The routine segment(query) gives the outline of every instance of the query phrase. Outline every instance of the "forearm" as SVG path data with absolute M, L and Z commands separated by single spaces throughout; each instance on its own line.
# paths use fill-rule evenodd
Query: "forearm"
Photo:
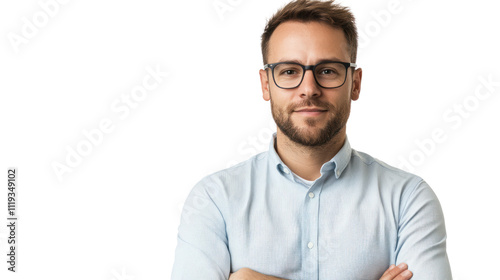
M 385 272 L 379 280 L 406 280 L 410 279 L 413 275 L 411 271 L 408 268 L 407 264 L 401 263 L 399 266 L 391 265 Z M 229 280 L 279 280 L 285 278 L 280 278 L 259 273 L 248 268 L 242 268 L 234 273 L 230 274 Z

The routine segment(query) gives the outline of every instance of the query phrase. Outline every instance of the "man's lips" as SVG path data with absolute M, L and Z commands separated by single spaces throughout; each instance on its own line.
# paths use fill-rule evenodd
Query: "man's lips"
M 328 111 L 326 109 L 318 108 L 301 108 L 303 109 L 294 110 L 294 112 L 324 112 Z
M 302 108 L 300 109 L 294 110 L 294 113 L 299 113 L 300 115 L 309 116 L 317 116 L 322 114 L 327 111 L 326 109 L 318 108 Z

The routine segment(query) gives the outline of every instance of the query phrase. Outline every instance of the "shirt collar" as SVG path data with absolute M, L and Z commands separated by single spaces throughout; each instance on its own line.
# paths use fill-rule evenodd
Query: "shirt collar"
M 347 166 L 351 158 L 351 154 L 352 150 L 349 142 L 347 136 L 342 147 L 333 158 L 329 161 L 324 163 L 320 170 L 321 174 L 327 173 L 333 170 L 337 179 L 339 178 Z M 277 170 L 281 173 L 285 173 L 286 175 L 290 175 L 291 171 L 282 161 L 277 152 L 275 148 L 276 140 L 276 132 L 274 132 L 272 138 L 270 142 L 268 153 L 270 162 L 272 166 L 276 166 Z

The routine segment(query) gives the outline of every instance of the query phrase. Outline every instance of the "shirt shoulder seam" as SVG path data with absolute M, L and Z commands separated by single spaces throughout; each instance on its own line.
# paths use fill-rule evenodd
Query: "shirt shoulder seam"
M 396 167 L 390 165 L 384 162 L 365 153 L 352 149 L 352 156 L 354 156 L 360 160 L 365 164 L 369 166 L 374 164 L 372 163 L 374 163 L 386 170 L 399 175 L 402 176 L 407 175 L 405 176 L 410 176 L 416 178 L 420 181 L 424 180 L 423 179 L 417 175 L 406 171 Z M 365 154 L 367 156 L 371 158 L 369 159 L 365 158 L 360 155 L 359 153 Z

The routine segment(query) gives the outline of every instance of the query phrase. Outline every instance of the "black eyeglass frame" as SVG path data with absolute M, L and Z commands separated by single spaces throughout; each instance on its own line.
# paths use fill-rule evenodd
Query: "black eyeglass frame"
M 273 80 L 276 86 L 282 89 L 292 89 L 296 88 L 300 86 L 307 70 L 312 70 L 314 78 L 316 82 L 320 87 L 328 89 L 331 89 L 340 87 L 344 85 L 347 77 L 348 69 L 352 67 L 356 68 L 358 64 L 354 63 L 345 62 L 337 61 L 323 61 L 315 65 L 303 65 L 299 63 L 293 62 L 281 62 L 270 64 L 265 64 L 264 66 L 264 70 L 269 69 L 271 69 Z M 317 66 L 321 64 L 325 64 L 326 63 L 339 63 L 345 66 L 346 70 L 346 74 L 345 75 L 344 80 L 341 85 L 334 87 L 325 87 L 321 85 L 318 81 L 316 77 L 315 71 L 314 71 Z M 303 68 L 303 72 L 302 77 L 298 85 L 294 87 L 282 87 L 278 85 L 275 79 L 274 74 L 274 69 L 277 65 L 281 65 L 279 64 L 293 64 L 298 65 Z

